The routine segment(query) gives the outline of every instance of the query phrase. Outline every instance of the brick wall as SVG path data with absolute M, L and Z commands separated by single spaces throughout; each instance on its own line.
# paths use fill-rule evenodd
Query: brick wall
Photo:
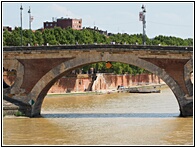
M 92 79 L 91 75 L 85 74 L 80 74 L 76 76 L 63 77 L 55 82 L 48 92 L 49 93 L 56 93 L 75 92 L 83 92 L 86 90 L 90 90 L 91 85 L 92 87 L 92 91 L 106 90 L 109 89 L 115 89 L 119 86 L 117 85 L 122 85 L 125 87 L 129 87 L 138 85 L 155 84 L 164 83 L 162 80 L 155 75 L 153 74 L 148 74 L 132 75 L 126 74 L 122 75 L 106 74 L 98 73 L 100 74 L 96 74 L 97 78 L 96 79 L 92 85 Z M 7 74 L 4 74 L 4 81 L 9 85 L 13 85 L 15 78 L 16 77 L 12 75 L 8 76 Z
M 115 89 L 119 86 L 117 85 L 122 85 L 125 87 L 129 87 L 139 85 L 153 84 L 157 84 L 164 83 L 162 80 L 153 74 L 143 74 L 134 76 L 128 75 L 123 75 L 105 74 L 97 74 L 97 78 L 96 79 L 93 83 L 92 87 L 92 91 L 106 90 L 109 89 Z M 84 92 L 85 90 L 89 90 L 89 86 L 91 86 L 92 80 L 93 79 L 89 76 L 81 78 L 79 77 L 65 77 L 60 79 L 50 88 L 49 93 L 61 93 L 69 91 L 74 92 Z
M 88 89 L 89 86 L 92 81 L 92 78 L 87 76 L 88 77 L 79 78 L 81 77 L 64 77 L 56 81 L 54 85 L 51 87 L 48 93 L 57 93 L 74 92 L 81 92 L 81 91 L 83 92 Z

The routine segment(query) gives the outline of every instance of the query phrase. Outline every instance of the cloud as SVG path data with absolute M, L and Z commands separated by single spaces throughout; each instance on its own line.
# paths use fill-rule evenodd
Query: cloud
M 180 16 L 178 14 L 170 13 L 163 13 L 162 16 L 163 17 L 169 20 L 171 20 L 175 22 L 178 22 L 182 20 Z
M 177 24 L 182 22 L 183 18 L 177 14 L 173 13 L 169 13 L 165 12 L 164 13 L 156 14 L 156 20 L 157 20 L 163 23 L 163 22 L 162 20 L 164 20 L 168 22 L 164 22 L 164 23 L 169 24 L 173 24 L 177 25 Z
M 83 23 L 84 26 L 88 27 L 92 27 L 93 26 L 95 22 L 95 18 L 93 18 L 93 17 L 89 15 L 86 15 L 82 17 Z
M 56 12 L 55 13 L 59 15 L 59 16 L 68 17 L 74 18 L 79 17 L 73 13 L 73 12 L 69 10 L 64 6 L 61 5 L 63 4 L 52 4 L 51 7 L 52 10 Z

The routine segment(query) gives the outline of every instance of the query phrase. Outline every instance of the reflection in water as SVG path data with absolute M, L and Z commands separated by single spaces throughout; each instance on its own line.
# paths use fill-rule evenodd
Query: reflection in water
M 193 145 L 193 118 L 184 118 L 178 117 L 179 113 L 179 106 L 174 96 L 169 89 L 163 89 L 161 94 L 157 93 L 153 94 L 133 94 L 125 93 L 98 95 L 76 96 L 61 95 L 47 96 L 44 101 L 42 107 L 42 118 L 3 118 L 3 144 L 8 145 Z

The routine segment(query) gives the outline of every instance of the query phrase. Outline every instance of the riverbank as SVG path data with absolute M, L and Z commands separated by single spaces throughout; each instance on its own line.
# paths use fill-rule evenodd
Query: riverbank
M 145 73 L 136 75 L 126 74 L 118 75 L 110 73 L 97 73 L 95 74 L 82 74 L 67 76 L 65 76 L 56 81 L 53 86 L 49 89 L 48 93 L 61 93 L 80 92 L 85 92 L 89 91 L 96 92 L 108 90 L 113 90 L 117 89 L 118 86 L 123 86 L 127 88 L 130 87 L 135 87 L 145 85 L 157 84 L 161 84 L 164 83 L 160 78 L 153 74 L 151 74 Z
M 48 93 L 46 97 L 58 96 L 71 95 L 99 95 L 103 94 L 118 93 L 120 92 L 123 93 L 121 92 L 125 93 L 125 91 L 120 91 L 116 89 L 108 89 L 106 90 L 93 91 L 79 92 L 70 92 L 64 93 L 66 92 L 60 93 Z M 127 87 L 132 89 L 135 88 L 141 88 L 156 87 L 158 89 L 168 88 L 169 87 L 165 84 L 150 84 L 148 85 L 140 85 L 129 87 Z

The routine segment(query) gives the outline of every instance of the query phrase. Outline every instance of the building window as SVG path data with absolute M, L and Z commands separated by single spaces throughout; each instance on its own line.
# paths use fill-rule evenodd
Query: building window
M 53 24 L 50 24 L 50 26 L 53 26 Z
M 48 26 L 48 24 L 45 25 Z

